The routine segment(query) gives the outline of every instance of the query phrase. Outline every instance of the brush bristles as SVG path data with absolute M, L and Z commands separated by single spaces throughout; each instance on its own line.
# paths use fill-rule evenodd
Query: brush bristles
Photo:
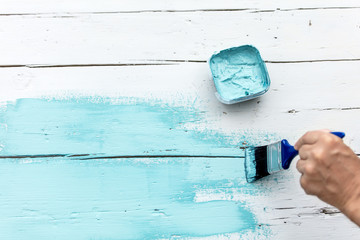
M 245 149 L 245 170 L 246 178 L 248 182 L 253 182 L 259 179 L 268 175 L 269 175 L 267 163 L 267 146 L 262 146 L 258 147 L 249 147 Z

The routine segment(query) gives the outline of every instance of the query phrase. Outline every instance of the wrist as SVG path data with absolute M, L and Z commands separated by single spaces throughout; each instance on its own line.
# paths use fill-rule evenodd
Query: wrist
M 343 207 L 343 209 L 340 209 L 347 217 L 359 226 L 360 226 L 360 192 L 359 187 L 355 187 L 357 188 L 351 189 L 353 190 L 351 195 L 346 203 Z M 355 179 L 358 181 L 354 181 L 352 185 L 355 186 L 360 186 L 360 178 L 358 177 Z
M 344 208 L 342 211 L 348 218 L 359 226 L 360 226 L 360 201 L 353 201 L 346 206 Z

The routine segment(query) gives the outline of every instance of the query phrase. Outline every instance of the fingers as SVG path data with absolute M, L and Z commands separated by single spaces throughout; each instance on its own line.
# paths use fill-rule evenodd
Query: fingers
M 302 145 L 298 151 L 299 151 L 299 155 L 300 159 L 305 160 L 309 159 L 311 154 L 312 146 L 310 145 Z
M 306 193 L 306 194 L 313 195 L 318 195 L 320 194 L 322 190 L 321 186 L 322 182 L 319 173 L 315 167 L 315 165 L 310 161 L 300 159 L 297 163 L 296 166 L 297 170 L 302 174 L 300 178 L 300 184 Z
M 306 164 L 305 160 L 300 159 L 296 164 L 296 167 L 298 171 L 302 174 L 304 174 L 305 170 L 305 166 Z
M 324 132 L 330 132 L 327 130 L 318 130 L 316 131 L 310 131 L 306 133 L 295 143 L 294 148 L 297 150 L 299 150 L 303 145 L 308 144 L 314 144 Z
M 311 179 L 306 175 L 302 175 L 300 179 L 300 184 L 302 188 L 303 188 L 306 194 L 311 195 L 317 195 L 317 196 L 321 195 L 321 194 L 323 190 L 321 186 L 321 181 L 317 179 Z

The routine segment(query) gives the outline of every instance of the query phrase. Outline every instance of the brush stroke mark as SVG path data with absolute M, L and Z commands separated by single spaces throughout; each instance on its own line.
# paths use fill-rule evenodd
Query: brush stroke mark
M 191 108 L 179 108 L 168 106 L 164 104 L 151 104 L 140 102 L 133 103 L 115 104 L 105 100 L 91 100 L 84 98 L 82 99 L 58 100 L 34 99 L 18 99 L 14 105 L 10 103 L 0 109 L 0 143 L 2 147 L 0 156 L 35 155 L 47 155 L 58 154 L 62 155 L 83 154 L 101 155 L 99 157 L 114 156 L 182 155 L 191 156 L 233 156 L 237 157 L 245 155 L 237 144 L 231 144 L 231 136 L 225 136 L 214 132 L 190 130 L 182 126 L 186 124 L 195 124 L 203 121 L 204 113 Z
M 0 235 L 2 239 L 21 239 L 25 237 L 31 239 L 48 239 L 52 237 L 59 239 L 145 239 L 170 238 L 173 234 L 183 237 L 208 236 L 234 232 L 245 233 L 255 231 L 258 227 L 255 217 L 249 210 L 244 202 L 222 201 L 195 202 L 194 197 L 198 190 L 212 188 L 221 189 L 242 188 L 251 190 L 252 186 L 244 181 L 243 165 L 239 159 L 195 159 L 191 158 L 150 160 L 140 159 L 115 159 L 84 161 L 69 161 L 65 159 L 42 158 L 44 159 L 15 160 L 11 159 L 0 161 L 0 187 L 1 191 L 0 206 Z
M 225 189 L 248 189 L 250 195 L 254 193 L 251 185 L 245 183 L 243 173 L 243 164 L 239 164 L 239 159 L 177 159 L 148 160 L 144 159 L 130 160 L 118 159 L 86 161 L 71 161 L 46 158 L 42 159 L 16 160 L 0 161 L 1 174 L 0 185 L 2 196 L 1 210 L 3 214 L 0 220 L 6 228 L 0 235 L 7 237 L 21 238 L 24 233 L 37 239 L 45 233 L 47 237 L 59 232 L 47 233 L 48 229 L 55 228 L 61 232 L 56 238 L 65 239 L 72 235 L 79 239 L 88 239 L 95 236 L 102 238 L 141 239 L 168 238 L 175 234 L 182 237 L 193 236 L 204 236 L 235 231 L 241 233 L 248 233 L 258 228 L 253 215 L 247 210 L 245 202 L 223 201 L 210 201 L 199 203 L 193 200 L 195 193 L 203 189 L 215 188 L 219 193 Z
M 243 151 L 237 144 L 232 143 L 231 137 L 207 130 L 187 129 L 184 124 L 204 122 L 204 112 L 188 107 L 173 107 L 163 103 L 148 103 L 137 100 L 123 102 L 119 104 L 103 98 L 82 98 L 62 100 L 40 99 L 21 99 L 0 107 L 0 194 L 0 239 L 20 239 L 24 238 L 45 239 L 51 238 L 64 239 L 74 238 L 79 239 L 152 239 L 178 237 L 178 239 L 190 237 L 221 236 L 234 233 L 240 235 L 270 235 L 268 226 L 257 223 L 256 217 L 247 206 L 246 197 L 259 194 L 259 189 L 254 185 L 247 184 L 244 176 Z M 224 199 L 213 198 L 214 193 L 224 195 Z M 234 193 L 243 195 L 243 199 L 233 199 Z

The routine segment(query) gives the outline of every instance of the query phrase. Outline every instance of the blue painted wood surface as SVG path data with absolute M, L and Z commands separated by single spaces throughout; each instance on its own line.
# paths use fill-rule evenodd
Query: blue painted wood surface
M 196 196 L 199 191 L 214 190 L 221 192 L 231 191 L 235 189 L 250 190 L 244 181 L 242 159 L 202 158 L 165 158 L 153 160 L 145 159 L 119 159 L 81 160 L 45 158 L 43 159 L 3 159 L 0 163 L 0 184 L 1 194 L 0 207 L 1 239 L 148 239 L 169 238 L 173 236 L 190 237 L 215 235 L 234 232 L 243 233 L 256 230 L 257 226 L 255 217 L 243 202 L 224 200 L 197 202 Z
M 256 218 L 248 207 L 246 202 L 231 198 L 233 192 L 242 192 L 245 196 L 256 193 L 256 186 L 248 185 L 245 181 L 242 150 L 235 144 L 230 143 L 231 137 L 212 132 L 185 129 L 182 125 L 190 122 L 203 121 L 201 114 L 192 108 L 176 108 L 160 103 L 151 104 L 138 102 L 123 104 L 114 104 L 102 99 L 98 101 L 87 99 L 57 100 L 31 99 L 22 99 L 3 108 L 0 120 L 1 125 L 0 136 L 2 149 L 0 155 L 0 239 L 138 239 L 181 238 L 201 236 L 218 236 L 231 233 L 244 234 L 254 233 L 267 227 L 259 227 Z M 221 200 L 212 198 L 213 192 L 229 196 Z
M 231 137 L 206 130 L 190 130 L 185 128 L 184 124 L 193 124 L 203 121 L 204 114 L 192 107 L 172 107 L 166 104 L 158 102 L 148 103 L 138 100 L 128 101 L 120 104 L 112 103 L 111 99 L 81 98 L 82 99 L 59 100 L 31 99 L 19 99 L 14 103 L 10 103 L 0 110 L 0 134 L 2 149 L 0 156 L 8 155 L 75 154 L 91 154 L 104 156 L 133 155 L 178 155 L 235 156 L 243 156 L 244 152 L 239 147 L 243 145 L 231 144 Z

